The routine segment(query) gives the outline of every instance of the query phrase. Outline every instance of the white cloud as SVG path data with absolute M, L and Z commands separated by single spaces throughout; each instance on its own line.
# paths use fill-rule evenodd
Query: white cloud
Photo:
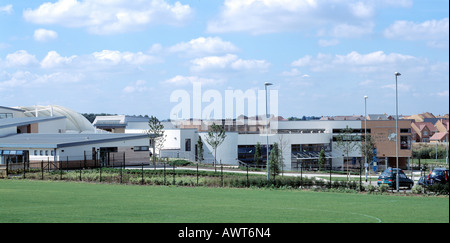
M 17 67 L 32 66 L 38 64 L 38 61 L 35 56 L 28 53 L 27 51 L 23 50 L 19 50 L 14 53 L 10 54 L 7 55 L 5 60 L 6 62 L 6 66 L 9 67 Z
M 1 65 L 8 68 L 15 67 L 28 67 L 39 66 L 44 69 L 63 69 L 70 70 L 97 71 L 107 69 L 115 68 L 120 65 L 122 67 L 117 71 L 123 71 L 131 67 L 140 68 L 145 65 L 150 65 L 161 62 L 159 58 L 139 52 L 122 52 L 115 50 L 104 50 L 87 55 L 80 55 L 82 56 L 73 55 L 68 57 L 62 56 L 57 51 L 49 51 L 45 57 L 39 62 L 37 58 L 33 55 L 24 50 L 21 50 L 7 55 L 4 61 L 0 61 Z
M 169 48 L 169 52 L 181 52 L 185 53 L 190 56 L 196 56 L 216 54 L 235 52 L 239 49 L 230 42 L 223 41 L 220 37 L 200 37 L 190 41 L 186 43 L 186 42 L 179 43 Z
M 415 23 L 411 21 L 397 21 L 386 29 L 384 32 L 384 37 L 391 39 L 395 39 L 413 41 L 423 40 L 427 41 L 428 46 L 442 48 L 448 48 L 449 40 L 449 18 L 444 18 L 440 20 L 431 20 L 420 23 Z
M 325 47 L 338 45 L 340 42 L 339 40 L 335 39 L 328 40 L 322 39 L 321 38 L 318 42 L 319 46 Z
M 375 65 L 392 64 L 406 61 L 415 59 L 415 57 L 407 55 L 398 54 L 396 53 L 386 54 L 382 51 L 379 51 L 366 54 L 361 54 L 355 51 L 354 51 L 346 55 L 336 55 L 333 62 L 337 64 L 349 65 L 347 64 L 354 65 L 362 65 L 360 66 L 369 65 Z
M 46 74 L 38 74 L 27 71 L 20 70 L 10 74 L 5 72 L 0 78 L 0 90 L 12 89 L 19 87 L 27 87 L 27 88 L 40 86 L 43 84 L 50 84 L 69 83 L 78 82 L 85 77 L 83 76 L 85 75 L 77 73 L 78 74 L 71 73 L 57 72 Z
M 180 86 L 196 83 L 201 83 L 202 85 L 213 84 L 218 84 L 224 82 L 221 80 L 205 78 L 201 78 L 197 76 L 186 76 L 178 75 L 174 77 L 165 81 L 165 83 Z
M 41 62 L 41 67 L 46 68 L 53 68 L 71 64 L 72 60 L 76 58 L 77 56 L 66 57 L 62 57 L 55 51 L 50 51 L 46 56 Z
M 128 93 L 142 92 L 146 92 L 151 90 L 152 89 L 146 86 L 146 81 L 142 80 L 138 80 L 132 85 L 126 86 L 123 90 L 123 92 Z
M 295 67 L 309 67 L 311 71 L 319 72 L 333 70 L 341 71 L 364 72 L 376 72 L 382 70 L 390 70 L 401 65 L 406 66 L 415 66 L 416 68 L 428 61 L 417 58 L 413 56 L 394 53 L 387 54 L 382 51 L 379 51 L 366 54 L 361 54 L 355 51 L 354 51 L 344 55 L 331 55 L 319 53 L 316 58 L 309 55 L 305 56 L 294 61 L 291 65 Z
M 36 41 L 43 42 L 47 42 L 52 40 L 57 39 L 58 35 L 55 31 L 51 30 L 41 29 L 43 28 L 35 30 L 34 34 L 34 38 Z
M 301 74 L 301 73 L 297 68 L 293 68 L 289 71 L 285 71 L 280 74 L 283 76 L 291 77 L 300 76 Z
M 397 84 L 397 88 L 400 92 L 401 91 L 407 92 L 411 90 L 411 86 L 406 84 L 400 83 L 401 84 Z M 394 84 L 390 84 L 388 85 L 383 85 L 382 88 L 385 89 L 390 89 L 394 91 L 396 90 L 396 85 Z
M 437 91 L 437 96 L 444 97 L 449 97 L 449 90 L 444 90 L 446 91 L 438 92 Z
M 220 16 L 210 21 L 207 26 L 207 31 L 211 33 L 238 32 L 248 32 L 252 34 L 262 34 L 289 31 L 299 31 L 310 30 L 315 27 L 334 28 L 349 30 L 357 30 L 359 35 L 363 34 L 370 33 L 371 29 L 363 29 L 369 26 L 370 27 L 376 15 L 377 9 L 385 7 L 409 7 L 411 4 L 411 0 L 398 1 L 382 0 L 377 1 L 371 0 L 348 1 L 343 0 L 247 0 L 225 0 Z M 347 37 L 351 32 L 346 32 Z
M 26 9 L 23 13 L 24 20 L 38 24 L 51 24 L 60 25 L 73 28 L 87 28 L 89 32 L 96 34 L 109 34 L 122 33 L 141 29 L 149 25 L 154 24 L 182 25 L 189 19 L 192 14 L 192 10 L 189 5 L 182 5 L 179 1 L 171 5 L 164 0 L 141 0 L 137 1 L 117 0 L 112 1 L 96 0 L 59 0 L 54 3 L 48 2 L 41 5 L 36 9 Z
M 221 71 L 235 71 L 254 70 L 258 70 L 262 72 L 266 71 L 270 65 L 266 60 L 245 60 L 241 59 L 236 55 L 228 54 L 224 56 L 211 56 L 200 58 L 195 59 L 191 61 L 192 65 L 190 70 L 196 72 Z
M 347 23 L 339 24 L 335 25 L 330 32 L 329 35 L 336 38 L 349 38 L 360 37 L 373 33 L 373 29 L 375 25 L 371 22 L 366 22 L 362 25 L 348 24 Z
M 100 52 L 95 52 L 91 55 L 98 64 L 112 65 L 125 64 L 137 65 L 152 64 L 160 61 L 157 58 L 140 52 L 135 53 L 131 52 L 123 52 L 112 50 L 104 50 Z
M 10 5 L 0 6 L 0 13 L 4 12 L 8 14 L 11 14 L 13 11 L 13 6 L 12 4 L 8 4 Z

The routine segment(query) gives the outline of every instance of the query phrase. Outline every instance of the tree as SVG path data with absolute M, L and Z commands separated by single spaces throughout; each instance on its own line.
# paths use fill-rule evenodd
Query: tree
M 260 166 L 262 161 L 261 149 L 261 145 L 258 141 L 255 148 L 254 160 L 256 164 L 257 168 L 258 167 Z
M 161 131 L 161 136 L 159 136 L 159 137 L 155 139 L 155 147 L 158 149 L 159 153 L 159 161 L 161 161 L 161 152 L 164 147 L 164 144 L 166 140 L 167 136 L 168 135 L 164 134 L 164 131 Z
M 358 145 L 355 141 L 358 141 L 357 136 L 353 135 L 352 136 L 353 130 L 354 129 L 350 129 L 347 125 L 346 128 L 341 130 L 341 132 L 335 137 L 336 139 L 336 146 L 346 154 L 347 161 L 348 161 L 349 155 L 352 152 L 356 150 Z M 349 180 L 349 176 L 348 163 L 347 164 L 347 180 Z
M 289 139 L 286 139 L 283 134 L 278 134 L 279 147 L 280 157 L 280 163 L 279 163 L 281 167 L 281 171 L 283 174 L 284 168 L 284 158 L 283 153 L 287 152 L 287 150 L 290 146 L 289 141 Z
M 152 156 L 154 168 L 156 169 L 156 165 L 155 148 L 159 138 L 162 137 L 164 138 L 164 130 L 163 132 L 164 126 L 156 117 L 152 116 L 151 115 L 149 122 L 148 121 L 149 129 L 147 132 L 150 138 L 150 145 L 151 145 L 153 149 L 153 153 Z
M 203 153 L 204 154 L 203 142 L 200 135 L 197 142 L 197 159 L 201 164 L 204 159 Z
M 319 170 L 322 170 L 324 167 L 326 160 L 325 156 L 325 152 L 323 148 L 322 148 L 319 155 L 319 159 L 318 163 L 319 165 Z
M 214 166 L 216 170 L 216 158 L 217 148 L 222 144 L 226 137 L 225 131 L 223 127 L 214 123 L 213 123 L 210 128 L 210 130 L 207 135 L 206 138 L 206 142 L 213 148 L 214 152 Z
M 366 138 L 367 142 L 363 141 L 361 144 L 361 152 L 366 159 L 367 157 L 367 161 L 370 166 L 370 161 L 372 160 L 373 154 L 373 149 L 376 148 L 376 145 L 372 136 L 369 135 L 368 134 Z M 368 171 L 370 176 L 370 168 Z M 371 181 L 370 179 L 370 183 L 371 185 Z
M 280 151 L 277 143 L 274 143 L 269 156 L 269 173 L 272 174 L 273 178 L 274 180 L 275 178 L 275 176 L 279 174 L 280 170 Z

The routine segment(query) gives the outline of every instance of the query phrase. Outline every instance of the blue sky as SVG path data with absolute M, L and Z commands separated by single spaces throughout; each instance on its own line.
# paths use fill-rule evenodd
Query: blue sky
M 62 105 L 80 112 L 154 115 L 161 119 L 169 118 L 171 110 L 178 102 L 169 102 L 174 90 L 184 90 L 193 96 L 193 82 L 202 83 L 202 91 L 215 90 L 224 95 L 226 90 L 264 90 L 264 81 L 273 83 L 270 89 L 278 91 L 278 114 L 282 116 L 364 115 L 364 95 L 368 96 L 367 108 L 370 114 L 395 114 L 395 72 L 400 72 L 398 88 L 400 114 L 411 115 L 428 111 L 436 115 L 449 113 L 449 2 L 445 0 L 248 0 L 126 0 L 54 0 L 48 1 L 0 0 L 0 106 Z M 209 102 L 203 101 L 202 109 L 208 106 Z

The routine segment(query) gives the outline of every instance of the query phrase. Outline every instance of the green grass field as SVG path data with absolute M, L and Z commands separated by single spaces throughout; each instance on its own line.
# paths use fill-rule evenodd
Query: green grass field
M 0 223 L 11 222 L 155 222 L 178 223 L 273 223 L 350 222 L 354 223 L 365 222 L 371 223 L 408 222 L 438 222 L 449 223 L 449 197 L 427 197 L 334 193 L 289 190 L 247 189 L 191 187 L 144 186 L 112 184 L 96 184 L 80 182 L 39 181 L 21 180 L 0 180 Z

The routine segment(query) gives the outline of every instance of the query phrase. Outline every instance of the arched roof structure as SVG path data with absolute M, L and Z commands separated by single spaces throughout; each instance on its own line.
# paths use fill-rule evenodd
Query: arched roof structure
M 38 105 L 34 106 L 26 106 L 14 107 L 25 111 L 25 116 L 30 117 L 39 117 L 62 116 L 66 116 L 66 132 L 73 133 L 95 133 L 95 129 L 93 125 L 83 116 L 77 112 L 65 107 L 57 105 L 53 105 L 45 106 Z

